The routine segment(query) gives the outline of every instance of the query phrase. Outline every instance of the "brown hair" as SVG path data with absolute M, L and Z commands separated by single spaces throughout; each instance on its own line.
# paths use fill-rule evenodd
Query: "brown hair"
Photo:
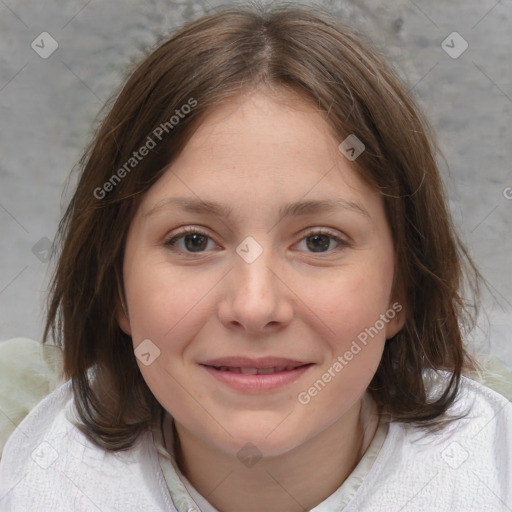
M 351 133 L 364 142 L 365 150 L 353 164 L 357 171 L 382 194 L 396 252 L 396 286 L 405 307 L 406 323 L 399 333 L 385 343 L 384 355 L 368 390 L 382 411 L 395 421 L 411 422 L 419 426 L 436 426 L 456 397 L 462 372 L 473 364 L 463 345 L 464 328 L 471 329 L 473 317 L 460 294 L 466 280 L 477 294 L 479 274 L 453 230 L 435 157 L 436 145 L 427 121 L 408 91 L 379 54 L 349 28 L 337 22 L 329 14 L 300 7 L 280 6 L 272 8 L 232 7 L 204 17 L 181 28 L 149 54 L 127 80 L 81 161 L 81 176 L 75 192 L 59 226 L 58 241 L 61 251 L 52 281 L 44 341 L 51 335 L 64 349 L 64 369 L 73 386 L 75 402 L 85 432 L 101 446 L 113 450 L 129 448 L 162 409 L 146 385 L 137 366 L 131 339 L 119 327 L 115 314 L 124 295 L 122 279 L 124 244 L 130 224 L 141 198 L 179 154 L 208 110 L 248 87 L 284 88 L 297 92 L 325 114 L 326 121 L 341 142 Z M 428 398 L 423 373 L 427 369 L 452 371 L 444 392 L 433 400 Z M 167 134 L 145 157 L 126 165 L 158 126 L 167 126 Z M 168 123 L 178 108 L 195 103 L 194 108 L 175 125 Z

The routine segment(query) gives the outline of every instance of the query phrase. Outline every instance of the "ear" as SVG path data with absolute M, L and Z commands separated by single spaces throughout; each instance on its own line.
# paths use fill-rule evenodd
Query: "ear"
M 130 323 L 128 310 L 126 305 L 124 289 L 120 272 L 115 272 L 116 277 L 118 296 L 118 303 L 116 309 L 116 318 L 119 326 L 123 332 L 129 336 L 131 336 L 131 327 Z
M 403 327 L 405 323 L 407 314 L 406 308 L 403 303 L 399 301 L 396 301 L 391 304 L 386 312 L 386 316 L 389 318 L 389 322 L 387 323 L 385 331 L 386 335 L 386 339 L 389 339 L 396 335 Z
M 386 325 L 385 333 L 386 335 L 386 340 L 395 336 L 404 326 L 407 318 L 408 312 L 406 297 L 403 283 L 399 281 L 395 263 L 395 269 L 392 288 L 388 308 L 386 312 L 386 317 L 390 320 Z
M 119 326 L 123 332 L 129 336 L 131 336 L 131 327 L 128 315 L 123 303 L 117 307 L 116 316 L 117 321 Z

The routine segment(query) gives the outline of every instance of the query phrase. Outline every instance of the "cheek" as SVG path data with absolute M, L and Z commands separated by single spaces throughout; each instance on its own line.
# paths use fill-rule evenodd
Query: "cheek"
M 339 278 L 325 283 L 322 289 L 323 293 L 317 295 L 317 302 L 320 322 L 316 319 L 316 325 L 326 325 L 329 329 L 323 328 L 326 351 L 325 356 L 312 383 L 319 379 L 324 383 L 329 382 L 328 389 L 318 394 L 323 396 L 314 402 L 313 409 L 320 414 L 326 403 L 338 403 L 337 411 L 349 407 L 354 399 L 362 394 L 371 381 L 380 362 L 385 344 L 386 324 L 382 322 L 381 317 L 388 310 L 392 279 L 392 273 L 386 273 L 382 260 L 380 266 L 369 264 L 352 268 L 340 273 Z
M 363 272 L 353 272 L 324 287 L 322 298 L 317 304 L 321 313 L 316 320 L 315 330 L 319 331 L 318 325 L 327 326 L 323 328 L 326 352 L 321 364 L 299 396 L 300 400 L 309 399 L 308 410 L 311 417 L 327 417 L 328 421 L 334 421 L 352 406 L 368 387 L 379 365 L 385 343 L 385 325 L 379 317 L 387 311 L 390 286 L 378 273 L 367 270 Z
M 392 282 L 391 274 L 385 274 L 368 268 L 366 269 L 350 271 L 340 277 L 337 281 L 333 281 L 324 288 L 321 298 L 316 300 L 325 322 L 329 326 L 331 336 L 343 343 L 355 337 L 366 328 L 372 326 L 388 308 Z
M 145 365 L 140 358 L 136 361 L 145 381 L 158 401 L 169 410 L 177 405 L 184 406 L 190 398 L 186 390 L 188 368 L 183 366 L 183 356 L 190 342 L 204 326 L 206 320 L 211 316 L 213 306 L 209 296 L 204 294 L 214 285 L 209 283 L 207 277 L 193 276 L 170 266 L 167 262 L 155 261 L 150 263 L 146 262 L 137 266 L 137 270 L 128 277 L 126 290 L 129 301 L 130 323 L 132 330 L 132 336 L 135 350 L 143 340 L 149 339 L 157 348 L 158 355 L 149 365 Z
M 125 277 L 132 334 L 134 342 L 147 337 L 163 344 L 165 340 L 171 336 L 176 339 L 176 332 L 182 330 L 188 324 L 200 315 L 204 314 L 204 308 L 207 302 L 204 298 L 205 289 L 209 289 L 207 276 L 191 276 L 189 272 L 171 267 L 167 261 L 145 261 L 133 268 L 137 269 Z

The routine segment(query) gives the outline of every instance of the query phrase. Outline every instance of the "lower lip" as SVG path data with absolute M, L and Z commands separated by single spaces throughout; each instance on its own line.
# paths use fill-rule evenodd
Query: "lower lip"
M 282 387 L 295 381 L 303 375 L 312 365 L 307 365 L 299 367 L 293 370 L 278 372 L 278 373 L 263 375 L 250 375 L 226 371 L 221 371 L 209 366 L 201 365 L 215 378 L 219 381 L 239 391 L 257 393 L 271 391 Z

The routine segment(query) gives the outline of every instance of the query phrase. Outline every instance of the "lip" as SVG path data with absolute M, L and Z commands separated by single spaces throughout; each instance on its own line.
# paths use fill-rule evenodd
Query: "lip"
M 238 368 L 267 368 L 293 366 L 296 367 L 308 364 L 307 361 L 292 360 L 287 358 L 271 357 L 255 358 L 255 359 L 242 356 L 229 357 L 219 358 L 202 362 L 200 364 L 208 366 L 213 366 L 220 367 L 224 366 Z
M 231 358 L 223 358 L 209 361 L 200 364 L 213 378 L 227 386 L 238 391 L 255 394 L 273 391 L 283 387 L 292 383 L 299 379 L 314 364 L 281 358 L 273 358 L 251 359 L 243 357 L 233 357 Z M 217 369 L 222 367 L 241 368 L 256 368 L 258 369 L 287 367 L 292 365 L 296 368 L 287 370 L 275 372 L 271 374 L 252 374 L 236 373 L 232 371 Z

